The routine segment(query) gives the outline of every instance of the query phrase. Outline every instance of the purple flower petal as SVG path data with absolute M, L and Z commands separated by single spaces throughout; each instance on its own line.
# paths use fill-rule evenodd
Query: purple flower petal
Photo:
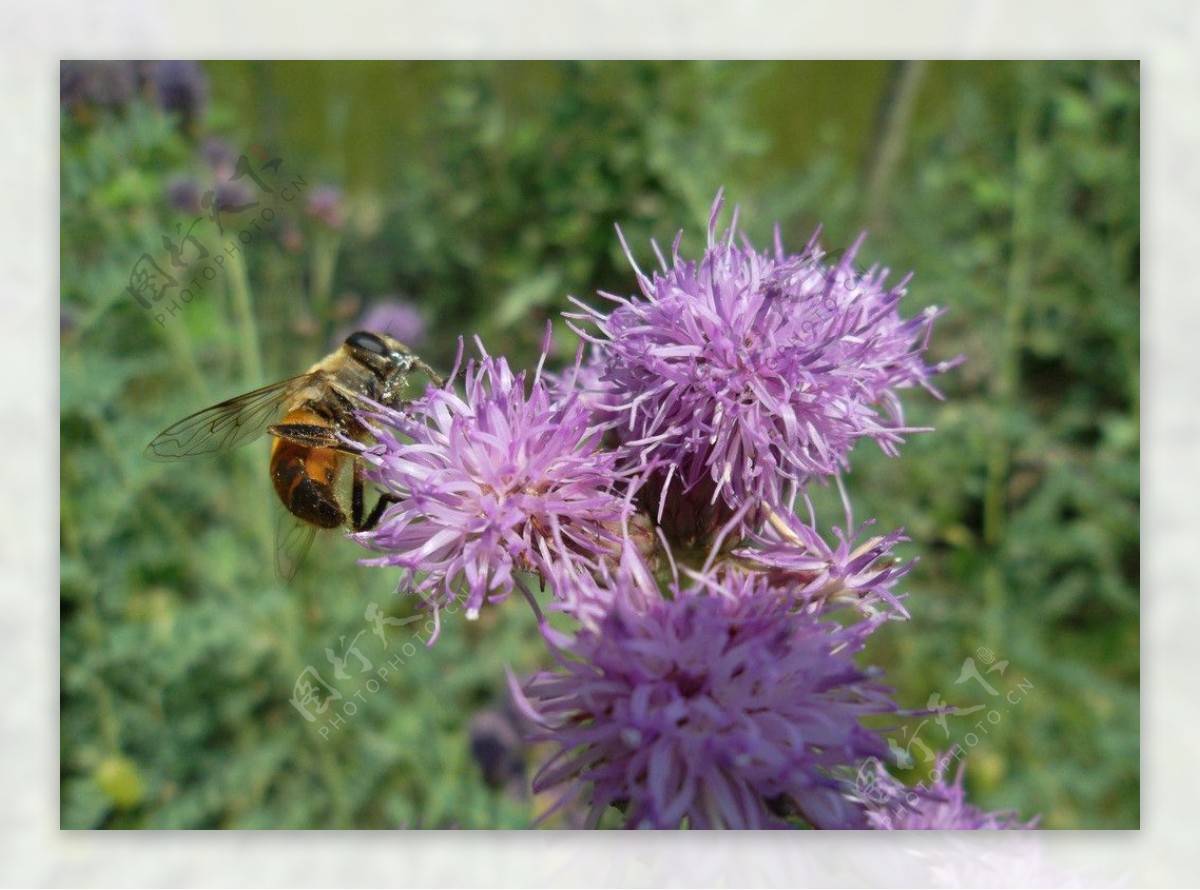
M 486 600 L 501 600 L 512 591 L 516 572 L 535 572 L 549 578 L 601 570 L 608 559 L 617 562 L 621 529 L 633 508 L 612 489 L 620 478 L 614 453 L 599 449 L 600 433 L 574 389 L 551 386 L 539 373 L 527 388 L 524 374 L 513 375 L 505 360 L 485 355 L 465 370 L 465 395 L 431 387 L 423 398 L 398 410 L 381 408 L 370 416 L 377 442 L 363 451 L 370 480 L 397 499 L 374 529 L 355 536 L 363 545 L 384 555 L 365 562 L 402 568 L 401 583 L 420 593 L 433 593 L 436 605 L 452 602 L 460 585 L 465 587 L 467 616 L 477 615 Z
M 596 600 L 609 603 L 610 611 L 592 628 L 582 629 L 564 654 L 561 669 L 537 674 L 519 694 L 525 710 L 545 728 L 534 736 L 559 748 L 534 779 L 536 791 L 570 781 L 589 783 L 594 813 L 620 804 L 630 827 L 789 827 L 785 813 L 824 828 L 866 827 L 865 810 L 851 796 L 848 775 L 859 762 L 886 754 L 884 739 L 859 724 L 865 715 L 896 710 L 886 691 L 855 666 L 853 658 L 878 622 L 864 621 L 850 628 L 795 609 L 793 600 L 770 586 L 764 576 L 728 573 L 720 583 L 723 594 L 713 595 L 713 582 L 672 587 L 670 599 L 650 595 L 633 576 L 622 572 Z
M 859 438 L 873 438 L 888 453 L 895 453 L 906 428 L 896 390 L 916 385 L 932 390 L 928 379 L 955 363 L 926 366 L 922 359 L 930 329 L 940 311 L 931 307 L 914 319 L 901 319 L 898 308 L 907 280 L 885 289 L 887 270 L 874 268 L 859 273 L 852 265 L 862 238 L 835 264 L 827 263 L 814 238 L 800 255 L 785 255 L 778 241 L 774 256 L 735 244 L 736 220 L 719 240 L 715 228 L 723 198 L 719 194 L 710 217 L 707 249 L 697 262 L 681 258 L 677 238 L 669 264 L 649 277 L 634 265 L 642 297 L 601 295 L 616 305 L 607 313 L 582 305 L 580 334 L 596 346 L 592 367 L 581 378 L 593 389 L 588 398 L 628 446 L 640 445 L 642 460 L 660 459 L 686 491 L 706 480 L 716 487 L 712 494 L 736 509 L 749 498 L 780 505 L 788 488 L 803 485 L 810 477 L 835 475 L 848 467 L 848 452 Z

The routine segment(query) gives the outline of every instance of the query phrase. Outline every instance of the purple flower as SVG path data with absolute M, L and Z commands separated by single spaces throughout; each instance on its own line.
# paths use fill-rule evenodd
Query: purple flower
M 347 336 L 356 331 L 363 330 L 387 334 L 410 347 L 418 347 L 424 339 L 426 324 L 421 312 L 413 303 L 401 297 L 388 296 L 380 298 L 371 303 L 369 307 L 352 326 L 343 328 L 336 336 L 334 342 L 339 345 Z
M 167 193 L 167 201 L 172 209 L 183 213 L 194 214 L 200 213 L 202 209 L 202 189 L 198 182 L 189 178 L 176 178 L 169 183 Z
M 488 709 L 477 713 L 468 724 L 469 750 L 482 774 L 485 784 L 495 789 L 511 785 L 522 786 L 526 770 L 524 750 L 519 727 L 520 717 L 514 713 Z
M 129 61 L 95 60 L 80 61 L 65 60 L 60 62 L 60 103 L 64 109 L 78 113 L 88 106 L 112 109 L 122 108 L 134 99 L 139 89 L 140 74 L 136 62 Z
M 623 439 L 667 466 L 663 497 L 674 480 L 689 491 L 707 480 L 717 496 L 735 509 L 751 498 L 779 505 L 812 476 L 834 475 L 847 468 L 850 448 L 862 437 L 872 438 L 888 453 L 894 453 L 906 429 L 897 390 L 919 384 L 933 391 L 928 379 L 954 363 L 926 366 L 921 357 L 938 310 L 932 306 L 913 319 L 902 319 L 897 308 L 909 278 L 885 290 L 886 269 L 855 270 L 852 264 L 863 241 L 861 236 L 836 264 L 826 263 L 814 237 L 799 255 L 785 255 L 777 231 L 774 253 L 758 253 L 745 241 L 735 244 L 737 218 L 719 240 L 715 231 L 723 197 L 718 193 L 709 221 L 707 248 L 698 263 L 681 258 L 677 237 L 669 266 L 659 253 L 662 270 L 648 277 L 634 264 L 642 297 L 603 296 L 617 304 L 608 315 L 584 306 L 587 314 L 574 316 L 595 328 L 579 333 L 599 347 L 597 369 L 600 391 L 593 395 Z
M 202 117 L 207 103 L 209 90 L 207 78 L 200 63 L 192 60 L 161 60 L 149 63 L 149 85 L 159 104 L 165 111 L 178 113 L 185 127 L 194 128 Z
M 894 546 L 905 539 L 901 529 L 884 536 L 874 536 L 855 546 L 859 534 L 848 536 L 840 529 L 833 529 L 839 544 L 832 549 L 814 528 L 804 524 L 791 512 L 777 513 L 767 507 L 765 532 L 751 534 L 750 539 L 756 546 L 746 546 L 733 550 L 733 556 L 739 559 L 748 569 L 765 572 L 774 584 L 791 587 L 799 600 L 828 607 L 851 603 L 866 614 L 872 614 L 881 602 L 898 616 L 907 619 L 909 614 L 891 588 L 915 565 L 916 559 L 904 562 L 890 555 Z
M 345 221 L 344 198 L 342 191 L 335 186 L 328 184 L 321 184 L 316 187 L 310 195 L 306 204 L 306 211 L 308 215 L 330 229 L 337 230 L 343 227 Z
M 227 141 L 219 137 L 211 136 L 204 140 L 201 146 L 201 152 L 206 162 L 219 178 L 227 178 L 235 172 L 235 165 L 239 152 Z
M 222 180 L 217 182 L 215 192 L 207 193 L 202 198 L 202 202 L 206 199 L 211 202 L 214 193 L 218 212 L 223 212 L 227 211 L 237 213 L 247 209 L 255 204 L 255 196 L 249 186 L 237 181 Z
M 401 583 L 420 593 L 433 592 L 429 599 L 434 607 L 451 603 L 460 584 L 467 587 L 466 616 L 475 618 L 486 599 L 501 600 L 514 589 L 514 572 L 536 572 L 545 577 L 568 578 L 580 571 L 599 571 L 607 557 L 617 557 L 620 531 L 631 507 L 611 489 L 618 477 L 614 453 L 599 450 L 600 434 L 575 392 L 552 390 L 538 369 L 527 393 L 524 373 L 514 376 L 505 360 L 484 355 L 467 365 L 464 398 L 448 389 L 430 388 L 424 397 L 398 410 L 382 409 L 371 418 L 377 443 L 362 454 L 371 465 L 367 477 L 396 499 L 375 529 L 357 536 L 362 544 L 385 555 L 364 562 L 403 568 Z
M 1037 828 L 1037 817 L 1026 823 L 1019 822 L 1015 811 L 984 812 L 967 803 L 963 784 L 965 764 L 960 765 L 953 781 L 946 781 L 952 755 L 948 752 L 938 759 L 933 775 L 934 785 L 908 788 L 893 778 L 875 760 L 859 771 L 860 796 L 871 803 L 868 816 L 870 827 L 882 830 L 1024 830 Z
M 643 612 L 663 596 L 659 583 L 650 567 L 661 563 L 658 553 L 658 540 L 644 516 L 635 513 L 623 526 L 618 558 L 608 560 L 595 572 L 586 577 L 552 567 L 548 579 L 555 598 L 552 608 L 567 614 L 583 628 L 596 632 L 614 607 L 614 600 L 620 595 L 627 607 Z M 557 637 L 549 634 L 546 640 L 553 650 L 568 640 L 569 636 Z M 543 627 L 543 633 L 548 634 L 547 628 Z
M 521 690 L 511 683 L 522 710 L 545 727 L 533 739 L 556 743 L 558 750 L 533 779 L 535 792 L 569 781 L 589 787 L 593 825 L 608 806 L 622 808 L 628 827 L 754 828 L 791 826 L 793 818 L 820 828 L 866 827 L 865 809 L 851 793 L 854 768 L 865 759 L 886 754 L 883 738 L 859 724 L 865 715 L 896 710 L 885 691 L 852 660 L 878 622 L 863 622 L 848 628 L 809 612 L 794 612 L 792 599 L 770 587 L 762 577 L 730 573 L 719 579 L 703 576 L 684 589 L 675 584 L 669 600 L 623 575 L 609 597 L 613 607 L 596 628 L 583 628 L 559 658 L 560 669 L 539 674 Z

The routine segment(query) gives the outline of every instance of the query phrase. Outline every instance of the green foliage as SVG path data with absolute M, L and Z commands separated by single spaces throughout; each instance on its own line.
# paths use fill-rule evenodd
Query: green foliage
M 910 312 L 932 301 L 951 310 L 934 331 L 932 354 L 941 359 L 964 353 L 967 362 L 938 381 L 948 398 L 943 407 L 913 397 L 909 421 L 937 432 L 914 434 L 898 459 L 860 450 L 848 481 L 857 516 L 879 516 L 882 528 L 905 526 L 922 561 L 911 577 L 913 625 L 892 629 L 895 652 L 876 654 L 908 697 L 900 700 L 919 709 L 934 690 L 953 705 L 998 707 L 1001 720 L 971 752 L 967 778 L 981 804 L 1045 813 L 1045 827 L 1130 827 L 1137 824 L 1139 725 L 1139 335 L 1139 88 L 1137 64 L 1031 63 L 1005 67 L 1003 81 L 989 85 L 969 78 L 915 119 L 905 161 L 888 187 L 882 225 L 869 238 L 893 269 L 915 269 Z M 1015 706 L 973 684 L 956 685 L 963 661 L 983 646 L 1009 664 L 1000 693 L 1025 678 L 1035 687 Z M 985 710 L 968 717 L 947 717 L 950 736 L 930 720 L 918 735 L 933 747 L 963 744 Z
M 759 246 L 779 218 L 785 247 L 799 248 L 822 219 L 830 247 L 844 245 L 870 220 L 865 255 L 915 273 L 908 312 L 934 302 L 950 309 L 933 334 L 932 356 L 968 360 L 939 381 L 947 402 L 912 393 L 909 422 L 938 430 L 914 435 L 897 459 L 861 448 L 847 481 L 857 516 L 906 528 L 921 562 L 907 580 L 913 622 L 883 631 L 870 659 L 885 668 L 905 707 L 989 705 L 1002 714 L 994 725 L 980 712 L 910 724 L 908 732 L 933 749 L 970 742 L 967 780 L 977 804 L 1043 814 L 1046 827 L 1135 827 L 1138 816 L 1138 155 L 1139 89 L 1136 63 L 932 64 L 911 117 L 892 124 L 905 151 L 874 192 L 837 123 L 804 122 L 813 139 L 790 155 L 778 135 L 805 131 L 796 122 L 754 117 L 763 95 L 809 75 L 797 64 L 449 64 L 420 68 L 421 94 L 401 115 L 408 141 L 387 158 L 396 181 L 368 191 L 347 186 L 345 226 L 332 228 L 304 213 L 304 201 L 337 161 L 289 143 L 271 148 L 306 185 L 193 299 L 161 324 L 125 292 L 132 266 L 144 252 L 167 264 L 163 240 L 196 218 L 167 207 L 167 184 L 183 176 L 210 187 L 214 172 L 168 118 L 139 104 L 84 126 L 63 118 L 61 186 L 62 823 L 64 827 L 523 827 L 547 803 L 488 788 L 469 756 L 470 716 L 505 699 L 503 665 L 528 672 L 544 657 L 528 608 L 515 601 L 471 623 L 447 615 L 438 645 L 426 650 L 423 622 L 371 629 L 369 603 L 398 621 L 414 615 L 383 570 L 355 566 L 360 549 L 329 535 L 287 588 L 272 575 L 277 516 L 262 442 L 217 459 L 155 465 L 141 451 L 155 432 L 190 411 L 302 369 L 329 348 L 332 331 L 350 323 L 360 298 L 401 291 L 416 299 L 434 323 L 426 357 L 444 369 L 459 335 L 482 334 L 491 350 L 524 362 L 567 296 L 635 287 L 611 225 L 618 221 L 644 267 L 651 236 L 668 245 L 681 226 L 695 250 L 715 189 L 724 184 Z M 339 723 L 306 720 L 291 703 L 297 679 L 311 665 L 356 708 Z M 236 155 L 263 141 L 271 128 L 247 117 L 231 139 Z M 373 668 L 349 656 L 346 680 L 336 680 L 325 649 L 342 654 L 359 633 L 357 647 Z M 214 253 L 228 245 L 242 223 L 218 237 L 205 218 L 195 229 Z M 999 697 L 959 673 L 970 656 Z M 818 492 L 820 517 L 842 515 L 834 492 Z M 231 98 L 214 89 L 213 119 L 230 119 Z M 874 106 L 875 92 L 859 88 L 859 109 Z M 986 673 L 985 648 L 1006 671 Z M 366 680 L 392 664 L 374 692 Z
M 762 135 L 747 123 L 743 109 L 749 89 L 766 74 L 766 68 L 706 64 L 585 62 L 528 66 L 517 71 L 502 63 L 448 64 L 429 112 L 413 126 L 418 154 L 399 158 L 399 202 L 377 238 L 349 251 L 347 264 L 373 277 L 367 290 L 399 289 L 435 309 L 435 329 L 457 333 L 460 318 L 473 317 L 485 342 L 504 344 L 511 359 L 532 357 L 546 320 L 566 306 L 566 294 L 589 297 L 598 289 L 629 291 L 628 265 L 612 226 L 619 222 L 630 244 L 641 250 L 653 236 L 668 243 L 680 226 L 705 219 L 721 175 L 764 147 Z

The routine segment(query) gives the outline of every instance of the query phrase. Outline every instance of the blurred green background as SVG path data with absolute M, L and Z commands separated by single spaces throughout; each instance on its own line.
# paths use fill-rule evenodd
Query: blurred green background
M 228 62 L 181 65 L 67 63 L 63 70 L 61 174 L 61 823 L 64 828 L 269 828 L 522 827 L 549 804 L 524 790 L 538 753 L 520 749 L 506 701 L 504 664 L 527 673 L 545 657 L 526 605 L 513 601 L 471 624 L 447 615 L 438 645 L 424 649 L 425 633 L 386 570 L 356 566 L 357 546 L 326 535 L 288 587 L 272 571 L 277 510 L 261 442 L 219 459 L 152 464 L 142 450 L 157 431 L 195 409 L 303 370 L 374 308 L 389 305 L 424 358 L 448 369 L 459 337 L 475 335 L 519 366 L 531 362 L 546 320 L 599 289 L 629 294 L 635 285 L 612 228 L 619 222 L 644 268 L 652 265 L 651 236 L 665 245 L 684 227 L 684 255 L 699 253 L 710 203 L 722 185 L 754 244 L 765 247 L 778 220 L 785 245 L 799 251 L 818 222 L 831 249 L 870 231 L 860 258 L 914 274 L 905 315 L 933 304 L 950 308 L 935 330 L 930 356 L 968 360 L 940 380 L 944 403 L 916 390 L 905 400 L 910 422 L 937 430 L 913 436 L 897 459 L 860 446 L 848 482 L 857 521 L 875 515 L 882 530 L 904 525 L 920 562 L 904 582 L 913 619 L 878 632 L 869 651 L 908 708 L 980 708 L 967 715 L 908 719 L 892 737 L 913 756 L 912 782 L 928 774 L 927 752 L 958 743 L 968 751 L 968 788 L 976 805 L 1042 815 L 1044 828 L 1137 828 L 1139 821 L 1139 68 L 1137 63 L 576 63 Z M 315 677 L 342 696 L 309 721 L 291 701 Z M 831 492 L 817 493 L 825 523 L 844 521 Z M 573 337 L 556 323 L 558 362 L 574 356 Z M 160 271 L 179 283 L 152 299 Z

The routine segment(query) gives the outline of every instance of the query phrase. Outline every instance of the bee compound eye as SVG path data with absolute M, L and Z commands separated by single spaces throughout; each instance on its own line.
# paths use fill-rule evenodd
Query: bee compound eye
M 385 357 L 389 355 L 391 351 L 385 342 L 376 334 L 366 331 L 359 331 L 350 335 L 345 341 L 345 345 L 353 349 L 358 349 L 378 356 Z

